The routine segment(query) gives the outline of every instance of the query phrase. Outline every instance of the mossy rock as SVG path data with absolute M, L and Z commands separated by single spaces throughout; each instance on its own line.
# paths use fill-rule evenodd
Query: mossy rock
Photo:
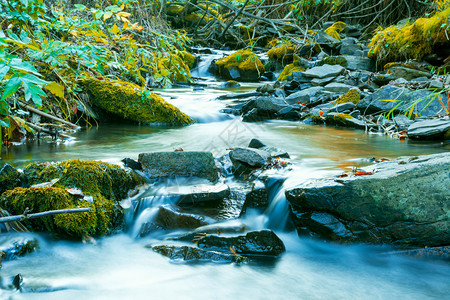
M 294 59 L 294 54 L 296 53 L 296 49 L 293 45 L 283 44 L 274 47 L 267 52 L 267 54 L 270 60 L 274 60 L 286 64 L 292 63 Z
M 336 100 L 335 105 L 336 105 L 349 102 L 356 104 L 360 101 L 360 90 L 356 88 L 353 88 L 348 91 L 348 92 L 341 96 Z
M 33 185 L 58 179 L 60 179 L 51 187 L 57 190 L 45 190 L 33 188 L 27 189 L 26 194 L 23 190 L 18 190 L 10 195 L 5 193 L 6 197 L 13 198 L 22 193 L 31 199 L 34 199 L 32 193 L 41 193 L 43 198 L 45 193 L 50 193 L 47 197 L 62 199 L 60 204 L 57 200 L 51 201 L 45 201 L 37 207 L 40 211 L 67 208 L 72 208 L 71 205 L 79 205 L 84 204 L 80 207 L 93 207 L 89 214 L 93 214 L 95 218 L 91 216 L 90 220 L 92 228 L 88 230 L 84 228 L 80 231 L 73 231 L 72 225 L 68 224 L 69 228 L 63 230 L 64 224 L 60 225 L 55 232 L 55 227 L 45 227 L 51 232 L 73 237 L 79 237 L 84 234 L 98 236 L 104 235 L 123 223 L 123 212 L 120 206 L 118 205 L 119 201 L 127 196 L 127 192 L 142 182 L 142 180 L 116 165 L 97 161 L 68 160 L 56 164 L 40 163 L 34 163 L 25 167 L 24 172 L 25 177 L 29 185 Z M 75 188 L 79 189 L 86 195 L 93 196 L 93 203 L 83 201 L 73 202 L 70 195 L 65 192 L 64 188 Z M 19 213 L 23 213 L 23 207 L 15 205 L 9 206 L 9 201 L 5 201 L 3 207 L 12 212 Z M 69 207 L 61 207 L 62 203 L 66 203 Z M 64 190 L 64 196 L 60 193 L 58 189 Z M 39 225 L 37 229 L 43 229 Z M 78 217 L 74 215 L 72 218 Z
M 331 65 L 339 65 L 346 68 L 347 66 L 347 61 L 345 57 L 341 56 L 330 56 L 324 58 L 316 64 L 318 65 L 316 66 L 322 66 L 326 64 Z
M 118 80 L 114 80 L 91 78 L 82 81 L 81 83 L 85 92 L 87 92 L 93 105 L 124 119 L 147 124 L 156 124 L 186 125 L 194 122 L 191 118 L 156 94 L 150 93 L 141 87 L 135 84 Z
M 195 66 L 196 62 L 196 57 L 192 54 L 186 51 L 182 51 L 181 53 L 182 57 L 183 60 L 186 65 L 191 69 Z
M 19 188 L 4 192 L 0 198 L 0 205 L 8 210 L 11 214 L 20 215 L 28 208 L 30 213 L 37 213 L 52 210 L 89 207 L 91 208 L 90 212 L 71 214 L 63 214 L 22 221 L 36 231 L 47 231 L 64 238 L 79 238 L 85 236 L 94 236 L 103 233 L 101 229 L 107 228 L 109 224 L 108 219 L 102 218 L 99 219 L 99 210 L 110 210 L 109 206 L 98 202 L 92 203 L 83 200 L 70 194 L 63 188 L 54 187 L 36 188 Z
M 264 66 L 255 53 L 247 50 L 239 50 L 234 53 L 226 57 L 219 60 L 215 63 L 218 68 L 217 72 L 219 76 L 220 76 L 228 80 L 247 81 L 258 81 L 262 74 L 264 74 L 265 70 Z

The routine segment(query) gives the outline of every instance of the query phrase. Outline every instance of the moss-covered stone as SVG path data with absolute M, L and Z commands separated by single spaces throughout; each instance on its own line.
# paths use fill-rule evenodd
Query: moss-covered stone
M 347 67 L 347 61 L 345 57 L 341 56 L 330 56 L 324 58 L 316 64 L 318 65 L 316 66 L 321 66 L 325 64 L 332 65 L 340 65 L 343 67 Z
M 83 88 L 88 94 L 93 105 L 125 119 L 148 124 L 155 123 L 182 125 L 190 124 L 194 121 L 188 116 L 156 94 L 150 93 L 139 86 L 135 84 L 118 80 L 112 80 L 91 78 L 81 81 Z
M 293 57 L 296 52 L 295 46 L 287 44 L 283 44 L 274 47 L 267 52 L 267 54 L 270 60 L 274 60 L 280 62 L 284 64 L 288 64 L 293 62 Z
M 186 51 L 182 51 L 181 54 L 184 62 L 188 67 L 192 69 L 195 65 L 196 61 L 196 57 L 190 53 Z
M 231 79 L 245 81 L 258 81 L 261 76 L 265 71 L 264 66 L 255 53 L 247 50 L 239 50 L 234 53 L 226 57 L 219 60 L 215 63 L 218 67 L 218 74 L 227 79 Z M 232 76 L 233 69 L 237 70 L 240 74 L 237 76 Z
M 336 105 L 349 102 L 356 104 L 360 101 L 360 90 L 356 88 L 353 88 L 348 91 L 348 92 L 341 96 L 335 101 L 335 105 Z
M 304 68 L 300 66 L 296 66 L 295 62 L 290 64 L 286 65 L 283 70 L 280 74 L 278 78 L 278 81 L 283 81 L 287 80 L 287 77 L 291 75 L 292 75 L 293 72 L 302 71 L 306 70 Z
M 139 179 L 118 166 L 98 161 L 67 160 L 56 164 L 34 163 L 25 167 L 24 174 L 29 184 L 33 185 L 50 181 L 54 179 L 60 179 L 50 188 L 42 188 L 16 189 L 4 194 L 0 202 L 3 207 L 13 213 L 22 213 L 25 207 L 30 207 L 31 212 L 78 207 L 91 207 L 91 211 L 86 213 L 45 218 L 45 223 L 32 223 L 37 230 L 44 230 L 70 237 L 80 237 L 86 234 L 97 236 L 104 235 L 122 223 L 123 212 L 117 202 L 126 197 L 128 191 L 141 182 Z M 93 197 L 93 203 L 86 201 L 81 201 L 68 194 L 64 188 L 79 188 L 85 194 Z M 83 225 L 76 231 L 77 223 Z M 68 220 L 67 225 L 61 220 Z M 20 197 L 24 199 L 18 201 Z

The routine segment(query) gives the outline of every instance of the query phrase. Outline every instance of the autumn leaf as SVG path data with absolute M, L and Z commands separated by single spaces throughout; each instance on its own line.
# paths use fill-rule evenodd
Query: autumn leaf
M 64 99 L 64 87 L 63 85 L 56 82 L 52 82 L 44 87 L 51 92 L 50 93 L 59 98 Z

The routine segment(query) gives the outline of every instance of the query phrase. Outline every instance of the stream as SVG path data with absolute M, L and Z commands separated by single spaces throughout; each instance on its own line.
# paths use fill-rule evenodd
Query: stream
M 171 151 L 181 148 L 185 151 L 211 151 L 216 158 L 226 153 L 226 149 L 239 146 L 246 147 L 252 138 L 258 138 L 268 145 L 286 150 L 291 155 L 292 169 L 286 175 L 287 179 L 273 189 L 270 206 L 263 215 L 248 213 L 241 221 L 252 230 L 272 228 L 283 241 L 287 251 L 277 259 L 251 261 L 245 264 L 191 263 L 173 261 L 144 247 L 150 244 L 160 243 L 166 236 L 159 234 L 137 239 L 135 228 L 140 216 L 133 217 L 128 221 L 129 229 L 122 233 L 98 239 L 94 245 L 63 241 L 55 241 L 42 235 L 36 236 L 40 243 L 40 250 L 24 257 L 3 263 L 0 275 L 5 279 L 20 273 L 23 277 L 23 292 L 0 289 L 0 299 L 234 299 L 448 299 L 450 292 L 450 265 L 448 261 L 386 254 L 393 250 L 388 246 L 358 245 L 343 245 L 301 237 L 290 227 L 284 190 L 310 178 L 339 173 L 357 166 L 367 166 L 371 157 L 392 159 L 400 156 L 430 154 L 450 151 L 450 143 L 401 141 L 380 135 L 367 134 L 362 131 L 320 126 L 313 126 L 291 121 L 267 121 L 263 123 L 244 123 L 240 117 L 219 112 L 233 101 L 214 100 L 218 96 L 231 92 L 253 91 L 258 84 L 244 84 L 239 89 L 225 90 L 210 87 L 218 84 L 207 72 L 203 63 L 193 75 L 202 78 L 201 82 L 212 86 L 200 91 L 187 88 L 157 90 L 164 98 L 195 119 L 197 123 L 186 127 L 174 128 L 108 124 L 81 130 L 73 135 L 74 140 L 62 142 L 41 141 L 19 145 L 3 150 L 2 159 L 19 168 L 32 161 L 57 161 L 69 159 L 100 160 L 120 164 L 124 157 L 136 159 L 140 152 Z

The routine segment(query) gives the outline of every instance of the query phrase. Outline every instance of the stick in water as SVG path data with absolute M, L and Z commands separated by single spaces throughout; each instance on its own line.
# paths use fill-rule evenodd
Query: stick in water
M 70 209 L 54 210 L 37 213 L 32 214 L 28 214 L 26 209 L 24 213 L 20 215 L 5 217 L 0 218 L 0 223 L 10 222 L 21 221 L 28 219 L 32 219 L 53 215 L 61 214 L 76 213 L 80 213 L 87 212 L 91 209 L 89 208 L 73 208 L 75 209 Z

